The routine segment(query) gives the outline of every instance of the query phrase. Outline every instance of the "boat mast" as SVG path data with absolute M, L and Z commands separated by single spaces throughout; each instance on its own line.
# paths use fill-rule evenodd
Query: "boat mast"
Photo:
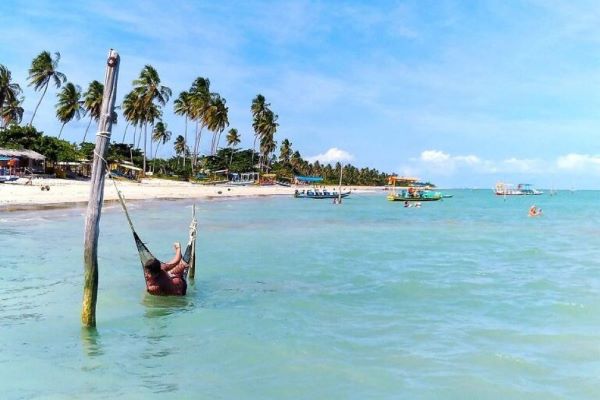
M 341 162 L 340 163 L 340 178 L 339 182 L 338 197 L 338 204 L 341 204 L 341 188 L 342 180 L 343 166 Z

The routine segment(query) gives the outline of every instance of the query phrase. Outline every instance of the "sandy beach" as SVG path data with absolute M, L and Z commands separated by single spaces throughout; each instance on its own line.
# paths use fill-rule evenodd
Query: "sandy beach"
M 287 187 L 275 185 L 269 186 L 248 185 L 243 186 L 205 185 L 152 178 L 143 180 L 139 183 L 126 181 L 117 181 L 117 185 L 127 201 L 161 199 L 175 199 L 259 196 L 292 195 L 296 189 L 306 189 L 306 186 L 298 187 Z M 25 185 L 26 179 L 20 179 L 16 182 L 0 184 L 0 210 L 13 210 L 46 206 L 66 206 L 87 202 L 90 188 L 89 181 L 82 181 L 59 179 L 34 179 L 31 185 Z M 105 201 L 114 201 L 119 199 L 112 180 L 106 180 L 105 185 L 104 197 Z M 355 191 L 374 191 L 382 188 L 362 187 L 351 187 Z M 49 186 L 51 190 L 41 190 L 44 186 Z M 333 186 L 327 187 L 331 190 L 337 189 Z M 347 186 L 342 190 L 349 190 Z

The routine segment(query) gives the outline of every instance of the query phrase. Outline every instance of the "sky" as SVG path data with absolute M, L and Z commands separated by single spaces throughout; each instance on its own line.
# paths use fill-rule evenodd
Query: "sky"
M 163 84 L 172 89 L 174 98 L 200 76 L 210 79 L 211 89 L 228 100 L 230 127 L 240 131 L 243 148 L 253 147 L 250 102 L 260 92 L 280 119 L 275 140 L 289 139 L 305 159 L 327 163 L 339 160 L 389 173 L 414 176 L 442 187 L 469 187 L 492 188 L 497 181 L 513 183 L 527 182 L 542 188 L 600 188 L 600 6 L 596 1 L 524 0 L 305 1 L 127 1 L 3 0 L 0 4 L 0 63 L 12 70 L 13 78 L 24 90 L 25 121 L 29 121 L 40 95 L 27 85 L 27 72 L 33 58 L 43 50 L 62 54 L 58 70 L 84 89 L 93 79 L 103 81 L 106 55 L 111 47 L 121 55 L 118 92 L 119 104 L 146 63 L 157 68 Z M 55 117 L 56 88 L 49 88 L 34 123 L 44 134 L 57 135 L 61 125 Z M 174 136 L 184 133 L 184 118 L 174 115 L 172 99 L 165 109 L 163 119 Z M 88 121 L 83 120 L 66 125 L 62 137 L 79 143 Z M 121 142 L 125 124 L 122 119 L 113 131 L 113 140 Z M 172 143 L 159 150 L 161 156 L 173 156 Z M 207 152 L 211 140 L 203 136 L 202 151 Z

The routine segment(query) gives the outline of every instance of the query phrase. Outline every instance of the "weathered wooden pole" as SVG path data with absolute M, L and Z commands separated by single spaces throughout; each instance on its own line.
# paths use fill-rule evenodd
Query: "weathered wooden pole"
M 195 278 L 196 255 L 196 237 L 197 233 L 195 233 L 193 239 L 192 244 L 191 242 L 192 247 L 190 263 L 190 268 L 188 272 L 188 277 L 192 282 Z M 193 221 L 195 221 L 195 203 L 193 206 Z
M 99 231 L 99 224 L 103 200 L 105 176 L 107 167 L 105 161 L 112 128 L 114 110 L 120 58 L 117 52 L 111 49 L 108 55 L 105 77 L 103 98 L 99 122 L 91 174 L 90 194 L 85 222 L 84 243 L 84 284 L 82 313 L 81 317 L 83 325 L 87 327 L 96 327 L 96 307 L 98 283 L 98 273 L 97 250 Z

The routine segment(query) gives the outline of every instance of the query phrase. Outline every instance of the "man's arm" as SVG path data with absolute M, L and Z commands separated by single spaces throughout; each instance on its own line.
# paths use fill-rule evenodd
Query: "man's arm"
M 179 242 L 175 242 L 174 245 L 175 254 L 173 258 L 168 262 L 164 263 L 161 264 L 161 269 L 165 271 L 169 271 L 174 268 L 178 265 L 182 257 L 181 250 Z

